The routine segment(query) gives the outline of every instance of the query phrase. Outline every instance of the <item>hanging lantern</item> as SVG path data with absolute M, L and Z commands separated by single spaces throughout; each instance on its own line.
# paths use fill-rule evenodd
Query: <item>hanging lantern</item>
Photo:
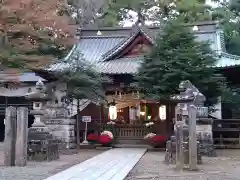
M 110 103 L 109 108 L 109 116 L 110 120 L 116 120 L 117 116 L 117 110 L 115 102 L 111 102 L 113 103 Z
M 161 105 L 159 108 L 159 118 L 162 120 L 166 120 L 166 105 Z
M 145 116 L 146 114 L 146 105 L 144 104 L 140 104 L 140 114 L 141 116 Z
M 195 26 L 191 29 L 195 32 L 199 30 L 198 26 L 195 25 Z

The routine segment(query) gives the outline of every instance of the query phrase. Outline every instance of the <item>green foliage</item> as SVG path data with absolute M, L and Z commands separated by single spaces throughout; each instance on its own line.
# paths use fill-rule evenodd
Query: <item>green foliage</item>
M 150 8 L 156 5 L 156 2 L 153 0 L 130 0 L 132 1 L 126 0 L 111 0 L 108 2 L 108 6 L 105 10 L 104 16 L 102 17 L 103 23 L 106 26 L 113 26 L 117 25 L 124 20 L 128 19 L 129 20 L 133 20 L 134 18 L 129 13 L 130 11 L 134 11 L 137 12 L 138 16 L 138 19 L 144 20 L 148 20 L 148 15 L 147 13 L 149 9 Z
M 205 4 L 205 1 L 201 0 L 190 0 L 192 1 L 184 0 L 178 0 L 176 4 L 176 9 L 179 13 L 180 14 L 176 16 L 179 18 L 182 18 L 183 21 L 188 23 L 189 22 L 201 21 L 212 20 L 210 11 L 211 9 L 211 7 L 210 6 Z
M 162 34 L 156 39 L 156 46 L 153 47 L 150 54 L 146 56 L 136 77 L 137 82 L 145 97 L 157 100 L 164 99 L 169 99 L 169 96 L 178 93 L 178 85 L 183 80 L 190 80 L 207 98 L 207 103 L 211 105 L 216 102 L 216 97 L 220 96 L 219 81 L 214 74 L 214 70 L 211 68 L 215 63 L 216 59 L 213 57 L 213 53 L 207 43 L 197 42 L 195 40 L 195 36 L 190 32 L 188 28 L 184 27 L 176 20 L 169 22 L 164 28 Z
M 240 47 L 240 22 L 239 20 L 240 16 L 239 12 L 240 2 L 239 0 L 231 0 L 229 1 L 220 3 L 220 5 L 212 10 L 212 18 L 213 20 L 217 20 L 221 22 L 221 27 L 222 27 L 224 31 L 226 48 L 227 52 L 231 54 L 240 55 L 239 49 Z
M 160 22 L 176 18 L 181 19 L 185 22 L 192 22 L 202 20 L 211 20 L 211 12 L 210 14 L 211 7 L 205 4 L 205 0 L 176 0 L 178 1 L 172 0 L 134 0 L 130 1 L 126 0 L 113 0 L 110 4 L 107 10 L 108 15 L 104 17 L 113 21 L 117 24 L 122 21 L 126 19 L 133 19 L 129 14 L 129 10 L 137 12 L 138 16 L 141 20 L 150 20 L 156 22 Z
M 103 101 L 105 98 L 104 83 L 109 82 L 109 79 L 103 76 L 94 69 L 95 68 L 91 66 L 86 62 L 81 53 L 77 53 L 77 54 L 71 58 L 73 58 L 71 62 L 69 62 L 65 63 L 66 67 L 59 74 L 60 80 L 65 83 L 67 84 L 68 94 L 68 96 L 73 98 L 80 99 L 88 99 L 97 101 L 102 99 Z
M 232 118 L 240 118 L 240 105 L 239 107 L 240 101 L 240 89 L 235 87 L 222 86 L 222 93 L 221 100 L 222 104 L 223 102 L 224 108 L 230 109 L 232 114 Z
M 139 19 L 144 20 L 152 21 L 158 24 L 164 21 L 168 21 L 172 19 L 178 19 L 186 23 L 190 23 L 198 21 L 213 20 L 218 20 L 222 23 L 222 27 L 224 31 L 225 36 L 225 40 L 227 52 L 232 53 L 230 54 L 240 55 L 240 50 L 239 52 L 240 44 L 240 0 L 234 0 L 224 1 L 214 0 L 220 5 L 215 8 L 205 4 L 205 0 L 165 0 L 134 0 L 130 1 L 124 0 L 116 0 L 112 1 L 106 9 L 105 16 L 102 17 L 104 21 L 103 25 L 109 26 L 117 25 L 125 19 L 132 20 L 134 19 L 129 14 L 130 10 L 137 12 Z

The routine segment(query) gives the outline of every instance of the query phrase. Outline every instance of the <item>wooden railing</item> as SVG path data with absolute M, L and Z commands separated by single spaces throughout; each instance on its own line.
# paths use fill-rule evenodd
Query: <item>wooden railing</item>
M 116 138 L 132 138 L 136 139 L 137 138 L 142 138 L 146 135 L 147 131 L 147 128 L 143 125 L 115 125 L 114 128 Z
M 107 130 L 112 131 L 116 139 L 143 139 L 144 136 L 149 132 L 149 128 L 142 124 L 122 124 L 106 125 L 106 124 L 101 126 L 102 131 L 105 130 Z

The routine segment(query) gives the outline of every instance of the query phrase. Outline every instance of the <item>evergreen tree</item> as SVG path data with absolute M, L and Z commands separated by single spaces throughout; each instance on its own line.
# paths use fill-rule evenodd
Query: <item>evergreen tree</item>
M 240 2 L 239 0 L 230 0 L 228 1 L 212 0 L 219 5 L 217 7 L 213 7 L 207 4 L 205 0 L 139 0 L 133 0 L 129 1 L 125 0 L 113 0 L 109 2 L 107 7 L 104 11 L 103 21 L 102 25 L 112 25 L 110 26 L 122 24 L 123 20 L 132 20 L 132 21 L 136 20 L 136 17 L 131 16 L 130 11 L 134 11 L 137 15 L 137 20 L 150 21 L 156 24 L 160 24 L 162 22 L 166 22 L 173 19 L 180 19 L 186 23 L 193 23 L 199 21 L 215 20 L 219 20 L 224 31 L 225 36 L 225 40 L 227 52 L 232 53 L 230 54 L 240 55 L 239 46 L 240 48 L 240 16 L 239 12 Z
M 215 63 L 216 60 L 213 55 L 214 54 L 211 50 L 208 43 L 197 42 L 193 33 L 188 28 L 183 26 L 176 20 L 169 22 L 163 29 L 162 34 L 156 39 L 156 46 L 153 47 L 149 55 L 146 56 L 142 64 L 136 77 L 137 83 L 139 87 L 142 91 L 145 97 L 157 100 L 164 99 L 169 99 L 169 96 L 178 93 L 178 86 L 181 81 L 186 80 L 190 80 L 207 98 L 207 102 L 211 105 L 216 102 L 216 98 L 221 94 L 218 81 L 220 80 L 215 77 L 213 68 L 211 68 Z
M 91 100 L 97 102 L 104 100 L 105 100 L 105 96 L 104 85 L 105 81 L 106 83 L 110 82 L 110 79 L 101 75 L 101 74 L 97 72 L 95 68 L 88 63 L 84 58 L 82 53 L 78 52 L 76 51 L 71 58 L 72 59 L 67 59 L 66 62 L 61 63 L 62 68 L 60 72 L 56 72 L 59 74 L 57 74 L 61 82 L 66 83 L 67 87 L 67 97 L 70 99 L 76 99 L 77 101 L 77 112 L 76 129 L 78 133 L 77 134 L 77 142 L 78 146 L 80 144 L 79 129 L 79 124 L 80 118 L 79 120 L 80 106 L 80 100 L 82 99 L 86 99 Z
M 227 119 L 231 118 L 236 119 L 240 118 L 240 105 L 239 107 L 240 101 L 240 89 L 236 87 L 231 87 L 224 85 L 222 88 L 222 97 L 221 95 L 222 108 L 223 110 L 227 110 L 228 111 L 227 115 L 229 115 L 226 117 L 222 117 Z

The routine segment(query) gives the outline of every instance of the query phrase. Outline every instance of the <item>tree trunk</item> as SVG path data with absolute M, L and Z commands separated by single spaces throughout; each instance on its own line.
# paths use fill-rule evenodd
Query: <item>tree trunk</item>
M 80 141 L 80 133 L 79 135 L 80 131 L 80 126 L 79 128 L 80 122 L 79 123 L 80 119 L 79 117 L 80 113 L 80 101 L 81 100 L 77 99 L 77 109 L 76 124 L 76 129 L 77 133 L 76 131 L 77 135 L 76 134 L 77 142 L 77 146 L 79 149 Z

